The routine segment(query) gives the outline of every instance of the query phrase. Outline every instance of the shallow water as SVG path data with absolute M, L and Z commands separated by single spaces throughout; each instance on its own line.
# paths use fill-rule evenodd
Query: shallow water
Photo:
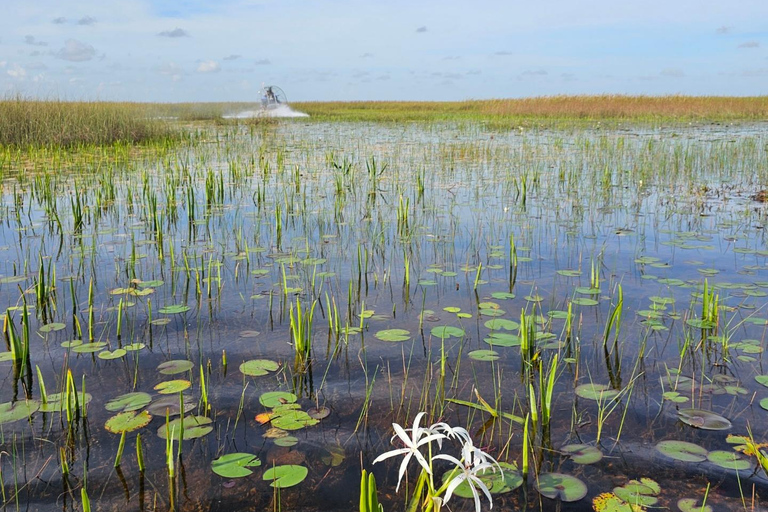
M 532 457 L 541 473 L 556 471 L 576 476 L 588 485 L 587 497 L 564 507 L 589 511 L 591 498 L 637 477 L 654 477 L 661 485 L 660 504 L 674 508 L 679 497 L 703 498 L 710 482 L 709 504 L 726 509 L 742 508 L 741 494 L 762 506 L 768 482 L 752 458 L 748 470 L 726 470 L 710 462 L 677 462 L 655 449 L 662 440 L 685 440 L 711 450 L 733 451 L 725 435 L 752 432 L 757 442 L 765 440 L 766 411 L 758 404 L 768 393 L 754 378 L 763 374 L 768 276 L 764 204 L 751 199 L 768 178 L 765 125 L 708 126 L 656 129 L 497 132 L 481 125 L 399 125 L 325 124 L 296 120 L 268 127 L 210 127 L 175 151 L 136 155 L 89 154 L 6 163 L 0 241 L 0 301 L 21 333 L 23 292 L 30 309 L 30 363 L 2 362 L 2 401 L 41 399 L 37 366 L 49 394 L 63 390 L 68 368 L 78 390 L 92 394 L 86 415 L 69 421 L 63 411 L 2 423 L 2 475 L 7 506 L 36 510 L 78 509 L 85 475 L 93 508 L 169 509 L 172 486 L 180 510 L 260 510 L 277 507 L 278 495 L 261 476 L 272 465 L 295 464 L 309 469 L 302 484 L 279 491 L 280 508 L 292 510 L 354 510 L 361 468 L 375 471 L 385 509 L 402 509 L 406 492 L 394 493 L 400 461 L 371 465 L 376 456 L 390 449 L 391 423 L 410 424 L 418 411 L 428 411 L 432 420 L 466 427 L 480 446 L 502 461 L 522 463 L 522 426 L 506 420 L 486 424 L 489 414 L 445 399 L 477 402 L 474 390 L 500 410 L 523 417 L 530 411 L 520 347 L 488 344 L 492 332 L 519 335 L 487 323 L 495 318 L 521 322 L 521 312 L 538 319 L 536 356 L 546 373 L 556 353 L 559 360 L 548 433 L 537 426 Z M 200 366 L 205 374 L 213 431 L 198 439 L 184 441 L 175 479 L 169 484 L 165 463 L 164 418 L 157 414 L 148 425 L 128 434 L 119 473 L 112 467 L 121 437 L 106 430 L 108 400 L 135 390 L 159 398 L 154 385 L 178 377 L 192 382 L 185 394 L 197 403 L 201 396 Z M 324 405 L 331 413 L 317 424 L 291 432 L 297 444 L 282 448 L 253 417 L 268 410 L 258 400 L 267 391 L 294 391 L 303 410 Z M 297 368 L 290 325 L 291 309 L 313 307 L 311 368 Z M 234 451 L 252 453 L 262 462 L 252 475 L 234 480 L 212 473 L 211 461 Z M 558 504 L 537 494 L 530 484 L 494 498 L 495 508 L 555 509 Z M 728 418 L 734 425 L 727 431 L 696 429 L 679 422 L 677 408 L 698 407 Z M 607 457 L 592 465 L 578 465 L 557 450 L 576 441 L 599 446 Z M 576 395 L 575 387 L 592 382 L 623 389 L 618 401 L 597 402 Z M 704 284 L 719 297 L 717 326 L 700 328 Z M 242 375 L 239 365 L 254 358 L 278 362 L 278 370 L 256 378 Z M 191 360 L 194 369 L 175 376 L 159 374 L 157 366 L 169 360 Z M 609 331 L 606 358 L 602 339 L 622 289 L 621 323 Z M 61 344 L 78 338 L 88 343 L 92 331 L 95 352 L 80 353 Z M 383 341 L 375 335 L 390 327 L 407 330 L 406 341 Z M 107 361 L 98 354 L 135 343 L 145 346 Z M 147 468 L 140 474 L 134 450 L 140 432 Z M 486 362 L 469 356 L 476 349 L 493 349 L 498 359 Z M 441 340 L 436 327 L 457 327 L 465 334 Z M 472 501 L 452 498 L 451 509 L 473 509 Z M 62 477 L 60 449 L 69 463 L 69 477 Z M 680 403 L 662 396 L 678 385 Z M 188 306 L 188 311 L 162 313 L 161 307 Z M 571 301 L 571 335 L 563 318 Z M 47 284 L 41 303 L 36 284 Z M 676 372 L 694 381 L 682 386 Z M 542 395 L 534 372 L 534 391 Z

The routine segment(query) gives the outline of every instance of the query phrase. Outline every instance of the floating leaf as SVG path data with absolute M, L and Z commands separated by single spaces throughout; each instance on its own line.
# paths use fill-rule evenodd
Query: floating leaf
M 564 269 L 562 270 L 557 270 L 556 273 L 563 276 L 568 277 L 579 277 L 582 273 L 578 270 L 568 270 Z
M 304 411 L 286 408 L 276 408 L 271 418 L 271 425 L 274 427 L 289 431 L 292 430 L 296 430 L 317 424 L 320 421 L 311 417 Z
M 231 453 L 214 460 L 211 466 L 213 472 L 225 478 L 238 478 L 247 476 L 253 474 L 249 467 L 257 467 L 261 465 L 261 462 L 255 455 L 247 453 Z
M 183 440 L 193 439 L 202 437 L 210 433 L 214 428 L 210 425 L 213 421 L 209 418 L 204 416 L 195 416 L 191 415 L 184 418 L 177 418 L 169 422 L 169 426 L 173 439 L 178 441 L 180 437 L 180 433 L 183 425 Z M 166 428 L 165 424 L 158 428 L 158 436 L 163 439 L 167 439 Z
M 481 361 L 494 361 L 499 359 L 499 354 L 492 350 L 482 350 L 477 350 L 471 351 L 467 354 L 471 359 Z
M 580 385 L 575 388 L 575 393 L 582 398 L 598 401 L 610 399 L 615 397 L 619 394 L 618 390 L 613 389 L 607 384 L 585 383 Z
M 312 418 L 320 420 L 325 418 L 329 416 L 331 412 L 330 408 L 325 406 L 321 406 L 317 408 L 311 408 L 307 410 L 307 414 Z
M 700 446 L 689 442 L 673 440 L 662 441 L 656 445 L 656 449 L 663 454 L 673 459 L 688 462 L 701 462 L 707 459 L 708 451 Z
M 581 500 L 587 493 L 587 487 L 582 481 L 575 477 L 569 475 L 557 473 L 544 473 L 539 475 L 538 479 L 534 485 L 537 491 L 544 496 L 551 499 L 558 499 L 564 502 L 571 502 Z
M 42 326 L 38 329 L 40 332 L 47 333 L 62 330 L 66 327 L 66 324 L 57 322 L 53 322 Z
M 577 297 L 572 300 L 573 305 L 574 304 L 584 306 L 594 306 L 598 304 L 598 300 L 582 297 Z
M 492 330 L 499 330 L 501 329 L 510 331 L 519 329 L 520 325 L 519 323 L 511 320 L 505 319 L 496 318 L 486 321 L 484 325 L 488 328 Z
M 162 374 L 171 375 L 185 372 L 191 370 L 194 366 L 193 362 L 186 360 L 171 360 L 160 364 L 156 369 Z
M 125 356 L 127 352 L 124 348 L 119 348 L 113 351 L 103 351 L 98 354 L 98 358 L 105 360 L 112 360 L 121 358 Z
M 446 339 L 452 337 L 462 338 L 465 334 L 464 330 L 457 327 L 449 326 L 438 326 L 431 329 L 431 333 L 432 335 L 442 339 Z
M 485 342 L 494 346 L 505 347 L 510 347 L 517 346 L 521 345 L 521 338 L 517 335 L 509 333 L 499 332 L 494 332 L 484 339 Z
M 189 311 L 192 307 L 185 305 L 169 305 L 159 309 L 159 312 L 163 314 L 180 314 Z
M 28 418 L 40 408 L 40 401 L 32 400 L 23 401 L 0 403 L 0 424 L 9 423 Z
M 169 395 L 158 398 L 147 407 L 147 411 L 154 415 L 159 415 L 164 417 L 167 413 L 172 416 L 180 414 L 180 409 L 181 405 L 178 395 Z M 197 402 L 192 398 L 184 395 L 184 413 L 190 412 L 197 406 Z
M 286 436 L 280 437 L 274 440 L 275 445 L 283 447 L 288 447 L 296 445 L 298 442 L 298 438 L 288 435 Z
M 694 427 L 706 430 L 726 430 L 732 427 L 731 422 L 727 419 L 710 411 L 699 409 L 678 409 L 679 419 L 684 423 Z
M 273 481 L 270 485 L 275 488 L 286 488 L 294 486 L 300 483 L 306 478 L 308 471 L 307 467 L 296 465 L 283 465 L 270 468 L 263 473 L 263 481 Z
M 601 460 L 603 456 L 602 452 L 596 447 L 584 444 L 571 444 L 573 445 L 562 446 L 560 450 L 571 458 L 576 464 L 590 464 L 595 463 Z
M 134 411 L 143 408 L 151 402 L 151 397 L 148 393 L 142 392 L 131 392 L 114 398 L 106 403 L 105 406 L 106 410 L 113 412 L 122 411 Z
M 689 398 L 675 391 L 668 391 L 663 393 L 663 398 L 673 402 L 680 403 L 689 401 Z
M 645 509 L 638 507 L 634 507 L 624 501 L 613 493 L 602 493 L 593 498 L 593 510 L 596 512 L 640 512 Z
M 681 512 L 713 512 L 712 506 L 706 505 L 699 505 L 697 499 L 693 498 L 685 498 L 678 500 L 677 505 Z
M 742 458 L 739 454 L 730 451 L 716 450 L 708 453 L 707 457 L 708 461 L 721 467 L 733 470 L 746 470 L 751 468 L 751 463 L 747 460 Z
M 101 350 L 108 345 L 104 342 L 93 342 L 91 343 L 87 343 L 79 344 L 72 346 L 72 351 L 78 353 L 93 353 Z
M 498 300 L 503 300 L 512 299 L 516 298 L 514 293 L 506 292 L 492 292 L 491 297 Z
M 161 394 L 175 394 L 187 389 L 191 386 L 191 382 L 187 380 L 178 379 L 174 380 L 161 382 L 153 388 Z
M 146 347 L 147 346 L 143 343 L 133 343 L 122 347 L 127 351 L 138 351 Z
M 332 467 L 336 467 L 340 465 L 344 460 L 346 455 L 343 447 L 337 444 L 326 446 L 327 454 L 321 457 L 322 462 L 328 466 Z
M 278 363 L 274 361 L 262 359 L 254 359 L 242 363 L 239 368 L 241 373 L 248 376 L 260 376 L 267 375 L 269 372 L 276 371 L 279 367 Z
M 411 336 L 410 335 L 409 331 L 402 329 L 388 329 L 384 330 L 381 330 L 376 333 L 375 337 L 383 341 L 394 342 L 401 342 L 409 340 Z
M 285 403 L 294 403 L 297 401 L 297 397 L 294 393 L 279 391 L 274 391 L 272 392 L 266 392 L 260 396 L 259 400 L 262 405 L 268 408 L 273 408 Z
M 624 501 L 632 505 L 643 507 L 653 506 L 659 500 L 654 496 L 660 492 L 660 488 L 656 482 L 644 477 L 641 481 L 631 480 L 623 486 L 614 488 L 613 493 Z
M 110 418 L 105 424 L 106 430 L 112 433 L 121 434 L 124 432 L 132 432 L 147 425 L 151 421 L 152 417 L 146 410 L 138 414 L 134 411 L 125 411 L 127 412 L 122 412 Z
M 758 383 L 766 387 L 768 387 L 768 375 L 758 375 L 753 378 L 758 382 Z

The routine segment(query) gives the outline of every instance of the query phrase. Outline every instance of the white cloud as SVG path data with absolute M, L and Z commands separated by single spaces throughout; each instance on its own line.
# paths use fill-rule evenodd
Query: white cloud
M 11 67 L 11 68 L 7 70 L 7 74 L 13 78 L 18 79 L 24 79 L 27 74 L 26 70 L 22 67 L 15 63 Z
M 219 72 L 221 69 L 220 65 L 215 61 L 211 60 L 207 60 L 200 63 L 198 66 L 196 71 L 199 73 L 210 73 Z
M 172 81 L 177 82 L 181 80 L 184 72 L 182 67 L 174 62 L 167 62 L 155 68 L 156 71 L 162 75 L 170 77 Z
M 96 50 L 92 45 L 73 39 L 69 39 L 65 42 L 65 46 L 58 51 L 55 55 L 58 58 L 73 62 L 81 62 L 90 60 L 94 58 L 96 54 Z

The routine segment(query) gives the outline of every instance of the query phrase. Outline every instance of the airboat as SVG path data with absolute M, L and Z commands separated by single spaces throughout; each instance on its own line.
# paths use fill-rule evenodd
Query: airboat
M 261 103 L 261 107 L 263 111 L 273 110 L 279 107 L 287 104 L 287 99 L 285 93 L 280 87 L 273 85 L 266 85 L 261 88 L 259 95 Z

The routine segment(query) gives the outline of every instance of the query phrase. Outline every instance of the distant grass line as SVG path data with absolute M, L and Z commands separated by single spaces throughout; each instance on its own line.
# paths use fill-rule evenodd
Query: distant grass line
M 167 123 L 148 118 L 148 107 L 143 104 L 96 102 L 70 102 L 55 100 L 31 100 L 18 98 L 0 99 L 0 146 L 17 147 L 69 147 L 123 143 L 139 143 L 170 138 L 173 134 Z
M 293 107 L 309 114 L 315 119 L 347 121 L 395 121 L 485 119 L 497 122 L 571 120 L 597 121 L 601 120 L 622 121 L 751 121 L 768 120 L 768 96 L 743 97 L 689 96 L 640 96 L 601 95 L 597 96 L 548 96 L 518 99 L 472 100 L 457 102 L 312 102 L 294 103 Z

